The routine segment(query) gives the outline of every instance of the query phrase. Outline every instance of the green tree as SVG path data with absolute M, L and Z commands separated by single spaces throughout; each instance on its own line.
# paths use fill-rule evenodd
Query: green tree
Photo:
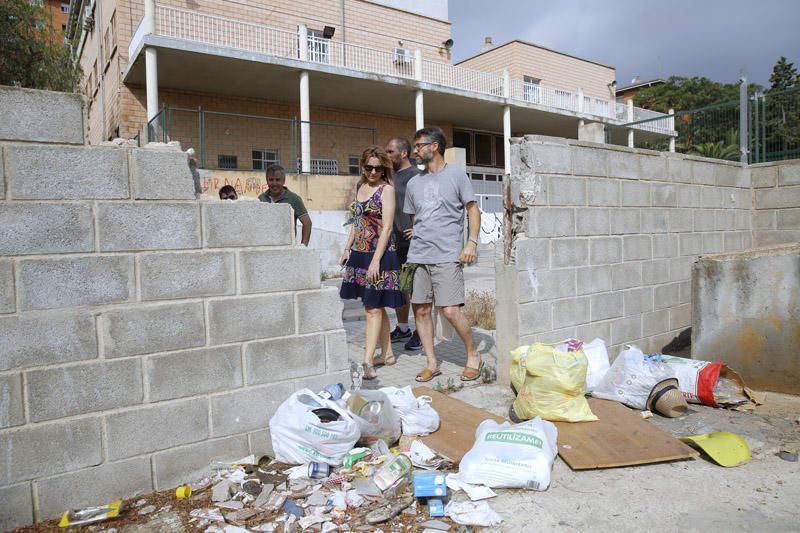
M 0 0 L 0 84 L 32 88 L 71 92 L 75 90 L 81 78 L 80 68 L 76 66 L 71 57 L 70 50 L 53 28 L 51 14 L 41 6 L 32 5 L 26 0 Z
M 797 157 L 800 144 L 800 76 L 793 63 L 787 61 L 786 57 L 781 56 L 773 67 L 773 72 L 769 79 L 771 85 L 770 89 L 766 92 L 764 109 L 765 113 L 766 151 L 774 154 L 767 159 L 780 159 Z
M 710 105 L 739 99 L 739 83 L 728 84 L 716 82 L 704 77 L 691 77 L 671 76 L 665 83 L 641 90 L 635 95 L 634 100 L 636 106 L 666 113 L 670 107 L 678 111 L 691 110 Z
M 786 57 L 781 56 L 773 67 L 773 72 L 769 79 L 771 84 L 770 91 L 776 91 L 791 88 L 797 86 L 800 82 L 800 77 L 797 70 L 794 66 L 794 64 L 787 61 Z

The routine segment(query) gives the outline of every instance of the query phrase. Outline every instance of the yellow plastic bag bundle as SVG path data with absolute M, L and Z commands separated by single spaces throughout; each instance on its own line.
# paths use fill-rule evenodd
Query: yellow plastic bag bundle
M 535 343 L 529 346 L 521 346 L 512 351 L 511 382 L 518 394 L 512 408 L 519 418 L 525 420 L 532 419 L 539 415 L 544 420 L 569 422 L 594 421 L 598 418 L 593 414 L 584 396 L 584 391 L 588 360 L 583 350 L 571 351 L 562 351 L 558 348 L 566 349 L 564 343 L 554 344 Z

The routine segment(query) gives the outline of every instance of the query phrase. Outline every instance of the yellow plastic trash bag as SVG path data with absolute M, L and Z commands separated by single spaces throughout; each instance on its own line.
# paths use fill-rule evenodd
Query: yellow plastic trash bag
M 512 351 L 511 381 L 518 394 L 512 407 L 519 418 L 525 420 L 532 419 L 539 415 L 544 420 L 569 422 L 594 421 L 598 418 L 593 414 L 584 396 L 584 391 L 588 360 L 583 350 L 573 351 L 561 351 L 555 347 L 562 347 L 565 343 L 555 344 L 535 343 L 529 346 L 521 346 Z

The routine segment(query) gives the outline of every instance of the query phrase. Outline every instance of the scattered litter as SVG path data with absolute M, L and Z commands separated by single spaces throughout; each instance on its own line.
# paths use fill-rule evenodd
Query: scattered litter
M 296 503 L 292 500 L 287 499 L 283 506 L 283 511 L 289 513 L 297 517 L 304 517 L 304 512 L 302 508 L 298 507 Z
M 419 468 L 436 470 L 441 467 L 446 461 L 429 447 L 419 440 L 415 440 L 411 444 L 408 455 L 411 460 L 413 465 Z
M 616 401 L 635 409 L 642 410 L 648 409 L 648 400 L 655 386 L 665 380 L 676 377 L 675 370 L 660 357 L 646 356 L 637 346 L 629 346 L 621 352 L 604 376 L 593 390 L 592 396 L 599 398 Z
M 440 426 L 440 416 L 431 405 L 432 397 L 425 395 L 415 397 L 410 385 L 402 388 L 390 387 L 381 388 L 380 391 L 387 395 L 392 405 L 400 416 L 403 435 L 425 435 L 435 432 Z
M 646 411 L 642 411 L 640 414 L 643 419 L 648 419 L 653 417 L 654 416 L 652 412 L 648 410 L 644 410 Z
M 386 505 L 367 514 L 366 519 L 368 523 L 373 525 L 385 522 L 395 517 L 406 508 L 414 501 L 412 497 L 407 499 Z
M 309 389 L 301 389 L 293 394 L 279 406 L 275 414 L 270 420 L 269 425 L 273 448 L 277 460 L 289 464 L 303 464 L 316 461 L 336 465 L 340 465 L 345 454 L 352 449 L 361 436 L 358 425 L 353 414 L 335 402 L 322 398 Z M 338 420 L 325 422 L 313 410 L 321 406 L 336 412 L 339 416 Z
M 420 524 L 420 526 L 424 528 L 429 529 L 444 531 L 449 531 L 451 527 L 450 525 L 446 523 L 439 520 L 429 520 Z
M 103 506 L 91 507 L 67 511 L 63 514 L 59 523 L 59 527 L 73 527 L 97 522 L 118 516 L 123 509 L 121 499 Z
M 740 436 L 736 434 L 728 432 L 717 432 L 707 434 L 694 436 L 684 437 L 679 440 L 698 448 L 707 454 L 710 458 L 723 467 L 733 467 L 742 465 L 748 463 L 751 457 L 750 449 L 746 441 Z
M 234 510 L 242 509 L 244 506 L 243 502 L 239 501 L 229 500 L 231 501 L 219 502 L 215 505 L 220 508 Z
M 550 475 L 557 451 L 557 431 L 554 424 L 537 417 L 532 420 L 513 425 L 507 422 L 500 424 L 492 420 L 487 420 L 481 423 L 476 432 L 475 442 L 472 448 L 462 459 L 459 466 L 459 479 L 467 483 L 482 484 L 491 487 L 524 488 L 541 491 L 546 490 L 550 483 Z
M 192 494 L 192 490 L 190 485 L 180 485 L 176 490 L 175 494 L 178 499 L 184 499 L 189 498 Z
M 412 463 L 408 456 L 403 454 L 399 454 L 388 461 L 376 472 L 373 480 L 379 489 L 386 490 L 401 478 L 411 471 Z
M 457 474 L 449 474 L 446 478 L 447 487 L 455 491 L 463 490 L 472 501 L 477 501 L 493 497 L 497 495 L 491 488 L 479 485 L 475 485 L 467 483 L 461 480 Z
M 224 518 L 221 512 L 218 508 L 202 508 L 200 509 L 194 509 L 189 513 L 191 517 L 218 522 L 223 522 Z
M 725 407 L 740 410 L 753 410 L 756 405 L 763 404 L 765 400 L 765 395 L 750 389 L 738 373 L 723 363 L 706 361 L 663 355 L 663 359 L 674 371 L 679 381 L 681 391 L 689 402 L 705 404 L 714 407 Z
M 153 505 L 147 505 L 139 510 L 138 513 L 140 515 L 145 515 L 153 513 L 156 509 L 157 508 Z
M 517 392 L 517 396 L 512 406 L 515 413 L 521 420 L 528 420 L 539 417 L 545 420 L 575 422 L 592 421 L 597 420 L 588 405 L 584 393 L 588 361 L 581 346 L 574 350 L 570 343 L 556 344 L 537 343 L 526 346 L 521 346 L 511 352 L 511 382 Z
M 503 521 L 502 517 L 493 510 L 486 501 L 473 502 L 469 501 L 462 502 L 450 501 L 445 508 L 445 515 L 459 524 L 466 525 L 483 526 L 487 527 L 497 525 Z
M 146 504 L 146 499 L 140 499 L 132 506 L 135 508 L 141 507 L 142 506 Z
M 786 461 L 793 462 L 798 462 L 798 455 L 796 449 L 784 449 L 779 451 L 778 457 Z
M 219 502 L 226 501 L 230 498 L 230 491 L 231 483 L 228 479 L 224 479 L 213 486 L 211 499 L 215 502 Z
M 318 524 L 324 523 L 327 519 L 325 517 L 312 515 L 313 516 L 308 516 L 301 518 L 298 522 L 301 528 L 305 530 L 307 528 L 313 525 Z

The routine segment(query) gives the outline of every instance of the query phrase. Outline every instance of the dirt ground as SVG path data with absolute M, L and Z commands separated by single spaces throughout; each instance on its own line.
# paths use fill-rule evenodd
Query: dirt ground
M 742 435 L 750 446 L 752 458 L 749 464 L 733 468 L 723 468 L 702 457 L 687 461 L 580 472 L 571 470 L 560 458 L 556 458 L 549 490 L 542 492 L 496 489 L 498 496 L 487 501 L 504 518 L 503 523 L 486 531 L 526 531 L 534 527 L 539 531 L 642 531 L 657 530 L 690 531 L 800 531 L 800 517 L 797 504 L 800 499 L 800 462 L 786 462 L 775 455 L 783 448 L 800 448 L 800 397 L 768 393 L 767 402 L 752 414 L 691 405 L 689 414 L 679 419 L 668 419 L 657 416 L 650 420 L 677 437 L 716 431 L 729 431 Z M 190 510 L 212 506 L 207 492 L 179 501 L 171 490 L 131 499 L 127 504 L 140 506 L 125 513 L 123 518 L 83 528 L 91 532 L 138 533 L 153 532 L 164 533 L 202 531 L 189 517 Z M 510 389 L 497 385 L 487 385 L 458 391 L 452 396 L 505 417 L 513 398 Z M 364 510 L 350 514 L 345 522 L 354 531 L 422 531 L 428 518 L 423 510 L 404 514 L 381 526 L 364 526 Z M 59 530 L 56 520 L 17 530 L 28 533 L 49 533 Z M 156 510 L 146 515 L 139 515 L 138 510 L 150 505 Z M 451 525 L 450 531 L 469 531 L 443 518 Z M 320 531 L 313 526 L 306 531 Z

